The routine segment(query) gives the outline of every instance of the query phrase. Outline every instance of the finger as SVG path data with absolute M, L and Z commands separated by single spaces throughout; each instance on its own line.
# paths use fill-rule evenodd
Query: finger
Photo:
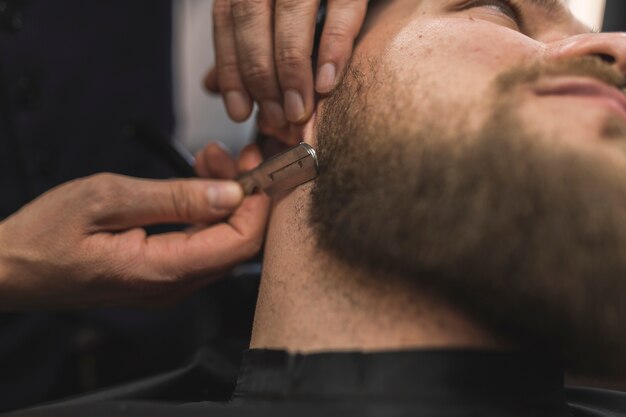
M 294 146 L 298 144 L 301 139 L 293 135 L 291 127 L 295 125 L 288 124 L 282 127 L 277 128 L 270 125 L 265 119 L 262 114 L 259 114 L 257 121 L 257 130 L 267 136 L 271 137 L 280 141 L 286 145 L 290 146 Z
M 326 94 L 332 91 L 337 84 L 343 73 L 352 53 L 354 42 L 360 31 L 366 16 L 367 6 L 367 0 L 333 0 L 328 3 L 327 14 L 320 42 L 316 83 L 316 91 L 321 94 Z
M 274 62 L 273 19 L 272 0 L 232 0 L 232 13 L 235 30 L 236 47 L 239 68 L 241 72 L 244 83 L 252 97 L 259 105 L 261 111 L 271 125 L 277 127 L 284 126 L 287 122 L 282 105 L 282 95 L 278 82 Z
M 222 143 L 216 142 L 208 145 L 196 154 L 196 171 L 199 176 L 204 178 L 227 179 L 234 179 L 237 175 L 236 163 L 229 150 Z
M 220 180 L 177 180 L 161 181 L 137 179 L 119 176 L 108 175 L 95 178 L 97 183 L 90 187 L 89 198 L 93 203 L 86 205 L 86 214 L 89 218 L 95 232 L 127 230 L 140 226 L 159 224 L 188 224 L 205 222 L 209 223 L 226 218 L 243 200 L 243 190 L 237 182 Z
M 290 127 L 289 136 L 293 142 L 294 141 L 295 141 L 294 146 L 302 142 L 304 142 L 304 132 L 306 128 L 304 125 L 291 125 Z
M 214 39 L 216 62 L 216 76 L 218 84 L 218 90 L 222 93 L 224 102 L 229 116 L 234 121 L 241 122 L 247 119 L 250 115 L 252 111 L 252 102 L 247 92 L 239 73 L 239 65 L 236 50 L 234 27 L 231 12 L 231 0 L 215 0 L 213 12 L 214 22 Z
M 193 169 L 198 177 L 203 178 L 211 178 L 210 172 L 204 154 L 206 148 L 196 152 L 196 154 L 194 155 L 196 163 L 193 167 Z
M 257 167 L 263 160 L 261 153 L 258 146 L 254 144 L 250 144 L 243 148 L 240 154 L 238 162 L 238 168 L 240 172 L 246 172 L 251 170 Z
M 207 162 L 205 154 L 206 150 L 206 146 L 205 148 L 196 152 L 195 157 L 195 161 L 194 170 L 197 176 L 203 178 L 211 178 L 210 173 Z
M 293 146 L 298 143 L 294 138 L 292 138 L 290 134 L 290 129 L 288 125 L 282 128 L 274 128 L 264 125 L 258 125 L 258 130 L 266 136 L 276 139 L 284 143 L 289 144 Z
M 275 57 L 278 77 L 284 98 L 285 113 L 288 121 L 297 124 L 301 124 L 307 121 L 312 114 L 314 105 L 314 96 L 312 66 L 311 59 L 319 0 L 276 0 Z
M 256 195 L 246 198 L 227 223 L 219 223 L 190 236 L 183 233 L 172 233 L 151 236 L 146 239 L 145 253 L 146 266 L 164 279 L 190 279 L 196 279 L 220 273 L 247 259 L 256 255 L 262 246 L 269 213 L 269 198 L 264 195 Z
M 206 90 L 211 93 L 216 94 L 220 94 L 219 83 L 218 73 L 216 67 L 212 67 L 206 75 L 203 83 Z

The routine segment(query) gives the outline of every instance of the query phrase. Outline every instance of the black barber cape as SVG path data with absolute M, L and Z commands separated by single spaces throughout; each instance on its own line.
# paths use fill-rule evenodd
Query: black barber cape
M 555 417 L 626 416 L 626 395 L 618 392 L 588 389 L 563 389 L 563 369 L 547 360 L 519 353 L 503 353 L 476 351 L 412 351 L 368 354 L 358 353 L 329 353 L 309 355 L 290 355 L 283 351 L 250 350 L 244 356 L 236 387 L 230 401 L 214 402 L 199 401 L 177 404 L 148 402 L 149 392 L 159 391 L 155 384 L 169 385 L 168 391 L 175 392 L 189 382 L 188 392 L 196 392 L 203 379 L 186 368 L 183 386 L 165 379 L 149 381 L 45 407 L 8 414 L 17 417 L 76 416 L 197 416 L 210 417 L 313 416 L 317 417 L 350 416 L 394 416 L 455 417 L 476 416 L 487 417 L 530 416 Z M 220 368 L 219 363 L 211 363 L 205 359 L 196 361 L 196 369 L 204 367 L 203 373 L 210 376 L 212 366 Z M 131 400 L 133 390 L 138 394 Z

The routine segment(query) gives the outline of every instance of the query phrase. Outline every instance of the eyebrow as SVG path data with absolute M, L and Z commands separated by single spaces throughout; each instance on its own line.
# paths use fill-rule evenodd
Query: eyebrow
M 537 7 L 544 9 L 549 16 L 566 16 L 571 14 L 569 7 L 561 0 L 522 0 L 527 2 Z M 591 33 L 599 33 L 598 29 L 592 28 L 585 25 L 585 28 Z
M 559 0 L 525 0 L 529 3 L 535 6 L 543 9 L 550 15 L 564 15 L 568 13 L 568 8 L 563 1 Z

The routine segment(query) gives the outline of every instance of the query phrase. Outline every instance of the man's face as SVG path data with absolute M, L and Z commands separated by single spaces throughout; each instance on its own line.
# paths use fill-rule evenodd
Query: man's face
M 622 323 L 626 310 L 617 291 L 626 274 L 626 106 L 623 91 L 626 68 L 626 35 L 591 35 L 558 1 L 538 0 L 396 0 L 379 3 L 359 43 L 348 76 L 336 92 L 321 105 L 316 137 L 322 171 L 312 190 L 311 218 L 321 248 L 354 265 L 402 275 L 445 296 L 491 327 L 497 334 L 528 347 L 553 349 L 564 355 L 571 366 L 584 372 L 612 366 L 624 345 Z
M 568 9 L 558 0 L 475 1 L 459 0 L 396 0 L 380 4 L 357 50 L 357 59 L 374 59 L 385 64 L 385 70 L 393 73 L 397 99 L 417 112 L 416 116 L 432 122 L 431 115 L 438 115 L 448 122 L 463 120 L 472 131 L 482 127 L 492 115 L 495 80 L 501 74 L 535 62 L 550 63 L 569 56 L 581 56 L 580 49 L 593 48 L 593 43 L 601 40 L 590 41 L 589 30 L 573 18 Z M 619 109 L 613 102 L 583 97 L 592 80 L 564 74 L 558 79 L 544 79 L 522 85 L 515 97 L 516 105 L 525 122 L 535 130 L 546 134 L 555 132 L 571 141 L 589 142 L 603 134 L 607 117 L 618 114 L 626 119 L 626 106 Z M 623 54 L 626 47 L 626 35 L 621 35 L 620 46 Z M 370 75 L 365 69 L 365 84 Z M 384 83 L 387 74 L 378 76 Z

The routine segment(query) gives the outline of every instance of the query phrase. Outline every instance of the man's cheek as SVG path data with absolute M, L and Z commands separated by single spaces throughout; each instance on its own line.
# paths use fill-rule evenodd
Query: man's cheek
M 451 118 L 465 117 L 469 129 L 474 130 L 479 128 L 492 111 L 489 107 L 492 103 L 494 81 L 498 75 L 519 64 L 539 58 L 545 54 L 545 45 L 511 29 L 488 22 L 463 18 L 446 17 L 437 19 L 420 19 L 408 24 L 389 41 L 385 50 L 381 51 L 382 60 L 394 74 L 398 81 L 412 96 L 414 107 L 422 109 L 428 106 Z
M 407 68 L 416 67 L 425 73 L 430 72 L 439 76 L 447 81 L 454 77 L 464 84 L 466 94 L 473 90 L 484 91 L 496 75 L 513 66 L 545 55 L 545 45 L 511 29 L 489 22 L 464 18 L 447 17 L 436 19 L 416 19 L 404 27 L 389 43 L 384 55 L 401 73 Z

